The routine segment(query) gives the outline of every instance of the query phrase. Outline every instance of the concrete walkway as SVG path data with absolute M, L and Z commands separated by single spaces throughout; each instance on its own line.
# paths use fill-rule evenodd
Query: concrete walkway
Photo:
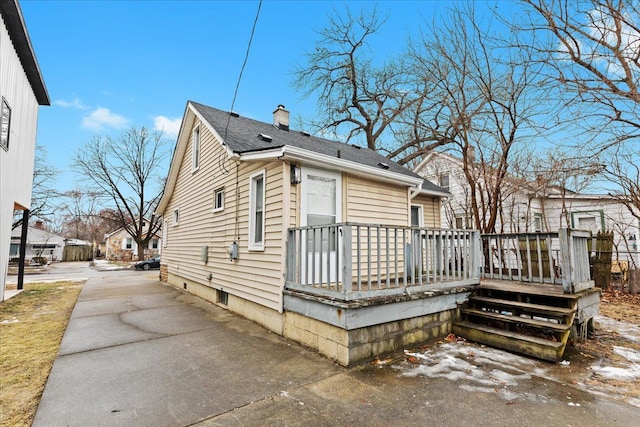
M 364 366 L 348 369 L 340 367 L 304 348 L 267 331 L 253 323 L 157 281 L 157 272 L 113 271 L 91 276 L 79 296 L 39 406 L 33 426 L 308 426 L 357 425 L 361 426 L 472 425 L 494 426 L 637 425 L 640 409 L 600 399 L 574 388 L 534 377 L 518 386 L 530 398 L 506 401 L 497 394 L 462 389 L 460 382 L 445 378 L 405 377 L 392 366 Z M 566 405 L 569 394 L 572 406 Z

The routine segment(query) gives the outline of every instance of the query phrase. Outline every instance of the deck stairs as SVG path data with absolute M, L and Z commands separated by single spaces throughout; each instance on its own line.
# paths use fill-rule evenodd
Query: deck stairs
M 534 287 L 520 287 L 514 290 L 503 286 L 482 284 L 471 295 L 467 304 L 461 308 L 461 320 L 453 324 L 452 332 L 464 338 L 513 352 L 523 354 L 545 360 L 556 362 L 561 360 L 577 313 L 578 299 L 573 296 Z

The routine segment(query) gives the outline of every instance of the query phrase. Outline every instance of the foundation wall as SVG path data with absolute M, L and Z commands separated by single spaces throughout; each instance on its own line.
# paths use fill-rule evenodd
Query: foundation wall
M 169 273 L 161 265 L 160 278 L 165 278 L 169 284 L 229 310 L 257 323 L 269 330 L 317 351 L 326 357 L 344 366 L 348 366 L 371 360 L 377 356 L 388 354 L 441 338 L 450 333 L 452 324 L 458 314 L 458 308 L 450 308 L 431 313 L 348 330 L 293 311 L 279 312 L 231 294 L 227 294 L 227 305 L 220 302 L 220 290 Z M 356 316 L 359 308 L 349 308 L 350 316 Z M 432 308 L 439 308 L 438 299 L 433 299 Z M 382 305 L 381 310 L 389 305 Z
M 378 356 L 395 352 L 444 337 L 450 333 L 452 324 L 458 309 L 453 309 L 442 312 L 355 329 L 349 331 L 297 313 L 285 312 L 284 329 L 283 336 L 317 350 L 318 352 L 342 365 L 347 366 L 370 360 Z

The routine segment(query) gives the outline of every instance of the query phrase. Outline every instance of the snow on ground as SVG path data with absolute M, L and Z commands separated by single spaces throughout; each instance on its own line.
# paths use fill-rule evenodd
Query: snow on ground
M 596 324 L 596 328 L 607 331 L 615 331 L 626 339 L 635 342 L 640 342 L 640 325 L 633 324 L 625 322 L 618 321 L 602 315 L 597 315 L 593 318 Z
M 132 268 L 132 265 L 120 264 L 113 263 L 107 260 L 93 260 L 93 267 L 98 270 L 103 271 L 120 270 Z
M 532 375 L 544 377 L 547 371 L 540 366 L 540 362 L 535 360 L 489 347 L 474 345 L 461 342 L 448 342 L 421 352 L 414 352 L 404 351 L 411 363 L 403 363 L 395 366 L 403 376 L 411 377 L 444 378 L 458 382 L 461 389 L 467 391 L 494 393 L 509 401 L 519 398 L 536 399 L 541 397 L 515 391 L 514 387 L 526 380 L 532 379 Z
M 618 346 L 614 346 L 613 349 L 614 353 L 624 358 L 629 363 L 624 363 L 624 367 L 616 366 L 601 365 L 602 361 L 590 367 L 595 374 L 608 379 L 629 382 L 640 379 L 640 352 L 636 350 Z
M 570 361 L 566 360 L 557 364 L 552 364 L 489 347 L 455 340 L 420 351 L 405 351 L 407 360 L 394 366 L 403 376 L 411 377 L 444 378 L 457 382 L 461 390 L 496 393 L 507 401 L 521 398 L 543 400 L 547 397 L 532 395 L 516 385 L 526 386 L 525 382 L 535 377 L 563 383 L 570 382 L 583 390 L 602 395 L 607 394 L 596 388 L 589 378 L 599 377 L 601 381 L 612 380 L 631 383 L 640 380 L 640 351 L 621 346 L 615 346 L 612 351 L 623 360 L 614 361 L 607 358 L 595 359 L 588 368 L 579 369 L 571 366 Z M 640 328 L 636 325 L 618 321 L 602 316 L 597 316 L 598 329 L 614 331 L 633 342 L 640 342 Z M 626 400 L 632 405 L 640 407 L 640 399 L 632 398 Z

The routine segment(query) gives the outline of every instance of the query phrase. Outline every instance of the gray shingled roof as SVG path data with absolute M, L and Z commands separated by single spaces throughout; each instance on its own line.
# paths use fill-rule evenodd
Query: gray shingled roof
M 227 146 L 233 151 L 240 154 L 274 149 L 286 146 L 291 146 L 332 157 L 339 158 L 375 168 L 384 169 L 378 165 L 382 163 L 387 164 L 389 171 L 412 177 L 422 178 L 411 170 L 387 158 L 375 151 L 365 148 L 312 136 L 293 130 L 282 130 L 269 123 L 262 122 L 244 117 L 231 115 L 227 112 L 190 101 L 193 106 L 224 139 Z M 422 189 L 440 192 L 445 192 L 441 188 L 425 180 Z M 264 141 L 258 135 L 265 134 L 272 138 L 271 142 Z M 227 132 L 225 137 L 225 127 Z

